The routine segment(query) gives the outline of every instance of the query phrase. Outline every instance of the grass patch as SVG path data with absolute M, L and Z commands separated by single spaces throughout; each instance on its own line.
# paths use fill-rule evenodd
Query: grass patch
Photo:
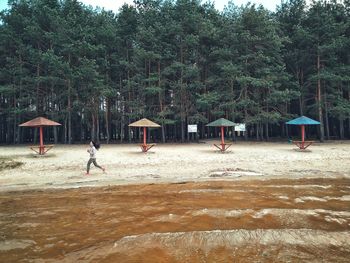
M 24 164 L 23 162 L 15 161 L 13 159 L 6 157 L 0 157 L 0 171 L 9 169 L 13 169 L 19 167 Z

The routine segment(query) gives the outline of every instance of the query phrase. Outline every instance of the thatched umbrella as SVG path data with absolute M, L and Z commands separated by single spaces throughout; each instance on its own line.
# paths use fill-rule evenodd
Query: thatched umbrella
M 145 118 L 144 118 L 140 120 L 129 124 L 129 127 L 139 127 L 143 128 L 143 143 L 141 146 L 141 148 L 143 152 L 147 152 L 148 150 L 154 146 L 154 144 L 152 144 L 148 145 L 146 142 L 146 129 L 147 127 L 152 128 L 157 128 L 161 127 L 160 125 L 149 120 Z
M 43 127 L 52 126 L 60 126 L 61 124 L 50 120 L 43 117 L 38 117 L 34 119 L 27 122 L 23 123 L 18 126 L 23 127 L 38 127 L 40 132 L 40 137 L 39 154 L 42 155 L 50 149 L 53 147 L 47 147 L 47 151 L 45 151 L 45 146 L 43 142 Z M 31 149 L 35 151 L 32 146 Z
M 303 116 L 294 119 L 287 122 L 285 123 L 288 125 L 299 125 L 301 128 L 301 133 L 302 141 L 292 141 L 302 150 L 304 150 L 305 149 L 313 143 L 313 141 L 305 141 L 305 125 L 320 125 L 320 122 L 314 120 L 310 118 Z
M 208 124 L 205 126 L 214 127 L 221 127 L 221 147 L 215 144 L 213 145 L 215 146 L 221 150 L 223 152 L 227 150 L 231 145 L 232 144 L 225 144 L 224 139 L 224 127 L 230 127 L 235 126 L 235 123 L 232 122 L 224 118 L 221 118 Z

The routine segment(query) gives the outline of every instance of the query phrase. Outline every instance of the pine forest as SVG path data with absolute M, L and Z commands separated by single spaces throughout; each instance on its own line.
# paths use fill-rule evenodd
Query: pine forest
M 134 4 L 122 6 L 117 13 L 87 6 L 76 0 L 9 0 L 7 9 L 0 13 L 0 144 L 31 143 L 36 137 L 37 130 L 21 128 L 19 124 L 42 115 L 63 125 L 45 131 L 45 140 L 64 144 L 79 143 L 92 139 L 105 143 L 134 142 L 142 136 L 141 130 L 131 128 L 127 125 L 141 118 L 147 118 L 160 124 L 161 128 L 151 130 L 148 140 L 159 142 L 185 142 L 193 139 L 193 135 L 187 132 L 189 124 L 198 124 L 197 139 L 216 138 L 221 131 L 204 126 L 210 122 L 222 117 L 237 123 L 246 123 L 246 132 L 240 136 L 231 129 L 226 130 L 226 136 L 234 140 L 284 140 L 299 135 L 298 127 L 287 127 L 285 121 L 304 115 L 319 121 L 321 125 L 308 128 L 309 136 L 322 141 L 332 139 L 350 139 L 350 1 L 314 1 L 307 5 L 304 0 L 290 0 L 282 2 L 273 13 L 262 6 L 251 4 L 238 6 L 231 2 L 221 11 L 216 10 L 213 3 L 196 0 L 134 0 Z

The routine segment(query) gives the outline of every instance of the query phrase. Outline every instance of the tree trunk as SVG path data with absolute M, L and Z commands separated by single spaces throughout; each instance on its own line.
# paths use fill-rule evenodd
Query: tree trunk
M 57 127 L 58 126 L 53 126 L 53 130 L 54 140 L 54 144 L 57 144 L 58 142 Z
M 67 100 L 68 112 L 68 143 L 71 144 L 72 142 L 72 121 L 71 114 L 72 110 L 71 99 L 71 82 L 70 75 L 67 80 L 68 96 Z M 71 61 L 71 54 L 69 54 L 68 57 L 68 64 L 70 67 Z
M 185 110 L 184 99 L 185 99 L 183 83 L 183 65 L 184 61 L 183 50 L 182 44 L 181 43 L 180 50 L 180 63 L 182 63 L 181 69 L 180 80 L 180 109 L 181 127 L 181 142 L 183 143 L 185 140 L 185 129 L 184 125 L 185 117 Z
M 68 88 L 68 119 L 68 144 L 71 144 L 72 142 L 72 128 L 71 111 L 71 82 L 69 78 L 67 82 Z
M 350 138 L 350 117 L 349 115 L 348 122 L 348 138 Z M 348 92 L 348 100 L 350 104 L 350 89 Z
M 24 139 L 24 134 L 23 129 L 22 129 L 18 126 L 19 141 L 19 143 L 23 143 Z M 21 119 L 20 117 L 19 123 L 21 123 Z
M 16 111 L 17 105 L 16 107 L 17 102 L 16 98 L 16 94 L 15 94 L 13 102 L 14 106 L 14 112 L 13 127 L 13 143 L 16 144 L 17 138 L 17 116 Z
M 300 90 L 301 94 L 300 92 L 299 103 L 299 107 L 300 115 L 303 116 L 304 114 L 303 115 L 304 103 L 304 96 L 302 88 L 303 88 L 304 82 L 304 74 L 303 69 L 300 69 L 299 84 Z
M 91 133 L 91 140 L 95 141 L 96 140 L 96 136 L 95 131 L 96 131 L 95 126 L 95 117 L 93 113 L 91 115 L 92 120 Z
M 210 138 L 210 127 L 208 126 L 206 126 L 206 133 L 207 131 L 206 136 L 205 138 L 208 139 Z M 208 118 L 208 122 L 211 122 L 210 114 L 209 109 L 207 113 Z
M 109 98 L 106 98 L 106 105 L 105 114 L 106 132 L 107 140 L 107 144 L 109 144 L 110 140 L 110 120 L 109 122 L 110 118 L 110 102 Z
M 42 105 L 41 103 L 40 86 L 40 80 L 39 82 L 40 74 L 40 65 L 38 62 L 37 66 L 36 77 L 37 77 L 36 92 L 36 105 L 37 115 L 41 115 L 42 113 L 42 108 L 41 110 Z
M 317 58 L 317 73 L 318 77 L 317 82 L 317 101 L 318 111 L 320 126 L 320 141 L 323 142 L 324 140 L 324 125 L 322 107 L 322 99 L 321 88 L 320 69 L 320 56 L 318 53 Z
M 131 129 L 127 124 L 126 127 L 126 131 L 128 139 L 128 142 L 131 143 L 132 138 L 131 133 Z M 132 122 L 131 121 L 129 116 L 128 121 L 129 119 L 128 123 Z
M 185 126 L 184 128 L 185 125 L 183 120 L 181 120 L 181 141 L 182 143 L 185 142 Z
M 344 138 L 344 121 L 345 120 L 341 119 L 339 121 L 340 126 L 339 124 L 339 131 L 340 139 L 343 140 Z
M 21 115 L 19 114 L 17 119 L 17 115 L 15 111 L 14 118 L 14 143 L 20 143 L 21 141 L 20 131 L 20 127 L 17 125 L 20 123 L 21 119 Z M 22 57 L 23 56 L 19 55 L 20 71 L 21 76 L 20 74 L 19 87 L 19 98 L 22 98 L 22 86 L 23 82 L 22 77 L 22 72 L 23 68 Z M 14 102 L 14 109 L 16 110 L 17 106 L 17 102 L 18 104 L 20 103 L 16 100 L 16 96 L 15 95 Z
M 128 101 L 130 104 L 131 100 L 131 83 L 130 70 L 130 66 L 128 65 L 127 75 L 127 79 L 128 95 Z M 131 143 L 130 129 L 127 125 L 127 127 L 125 127 L 124 135 L 126 135 L 129 143 Z M 128 105 L 126 109 L 127 114 L 128 113 L 132 113 L 133 110 L 131 106 Z M 128 64 L 130 63 L 129 56 L 129 51 L 127 48 L 127 60 Z M 130 123 L 130 115 L 127 116 L 128 123 Z
M 2 130 L 1 128 L 2 133 L 1 140 L 2 142 L 6 142 L 6 126 L 7 122 L 6 120 L 6 116 L 4 113 L 2 120 Z
M 64 125 L 63 140 L 64 144 L 67 144 L 67 115 L 64 120 Z
M 100 143 L 100 127 L 99 114 L 98 109 L 95 117 L 96 123 L 96 139 L 97 143 Z
M 85 129 L 83 128 L 85 128 L 83 124 L 84 117 L 82 116 L 79 122 L 80 130 L 80 136 L 79 141 L 81 142 L 82 140 L 85 141 L 86 133 Z
M 235 128 L 233 125 L 232 130 L 232 141 L 236 141 Z
M 269 139 L 269 124 L 267 119 L 266 122 L 264 126 L 265 126 L 265 138 L 267 142 Z M 266 111 L 268 115 L 269 112 L 269 106 L 268 101 L 266 98 Z M 267 98 L 270 95 L 270 93 L 269 88 L 266 93 Z M 263 130 L 263 127 L 262 128 Z
M 124 114 L 124 110 L 123 109 L 121 114 L 120 129 L 120 140 L 121 144 L 123 142 L 124 132 L 124 118 L 125 118 Z
M 328 107 L 328 105 L 326 97 L 325 98 L 325 120 L 326 136 L 327 140 L 331 139 L 330 138 L 329 122 Z
M 7 121 L 9 122 L 7 126 L 6 134 L 7 134 L 6 142 L 7 144 L 11 144 L 12 142 L 12 137 L 11 139 L 12 132 L 12 128 L 10 119 Z
M 247 106 L 244 106 L 244 119 L 245 123 L 247 123 L 248 113 L 247 112 Z M 248 140 L 248 129 L 247 124 L 246 125 L 246 131 L 244 132 L 244 136 L 245 140 Z M 245 96 L 245 100 L 247 100 L 247 87 L 245 87 L 244 96 Z
M 174 127 L 174 140 L 176 143 L 177 139 L 177 126 L 175 122 Z
M 161 68 L 160 61 L 158 61 L 158 87 L 160 88 L 159 95 L 159 101 L 160 111 L 162 114 L 164 109 L 163 106 L 163 93 L 161 89 Z M 164 115 L 162 115 L 161 129 L 161 133 L 162 143 L 165 143 L 166 139 L 164 123 Z
M 231 78 L 230 82 L 231 90 L 231 113 L 232 121 L 235 121 L 235 109 L 233 105 L 235 101 L 234 100 L 234 88 L 233 81 Z M 232 140 L 235 141 L 236 139 L 235 134 L 235 130 L 233 125 L 232 130 Z

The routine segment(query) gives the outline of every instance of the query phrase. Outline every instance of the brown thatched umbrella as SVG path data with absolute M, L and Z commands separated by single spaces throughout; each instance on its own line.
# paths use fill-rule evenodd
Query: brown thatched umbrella
M 143 152 L 147 152 L 148 150 L 154 146 L 154 144 L 152 144 L 148 145 L 146 142 L 146 128 L 148 127 L 153 128 L 157 128 L 161 127 L 160 125 L 149 120 L 145 118 L 142 119 L 133 123 L 129 124 L 129 127 L 142 127 L 143 129 L 143 143 L 141 146 L 141 148 Z
M 47 147 L 44 145 L 43 140 L 43 127 L 52 126 L 60 126 L 61 124 L 50 120 L 43 117 L 38 117 L 34 119 L 27 122 L 23 123 L 18 126 L 23 127 L 38 127 L 40 132 L 40 139 L 39 152 L 36 151 L 38 153 L 41 155 L 42 155 L 46 152 L 52 148 L 52 146 L 47 146 Z M 30 148 L 35 151 L 34 146 Z M 45 147 L 48 149 L 45 152 Z

